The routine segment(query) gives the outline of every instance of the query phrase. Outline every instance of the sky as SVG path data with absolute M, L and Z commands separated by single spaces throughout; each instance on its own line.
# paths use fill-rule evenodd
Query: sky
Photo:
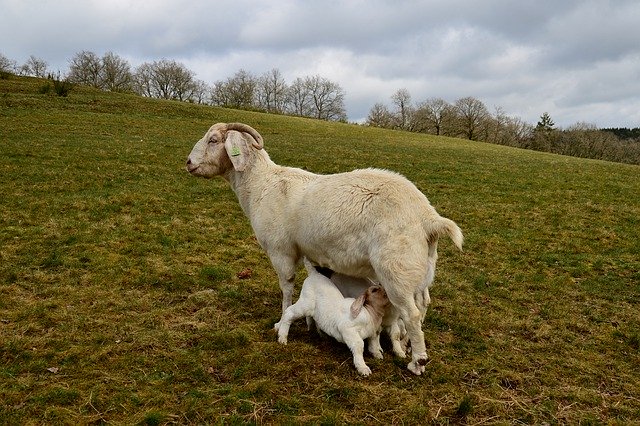
M 375 103 L 383 103 L 393 110 L 391 96 L 400 89 L 407 89 L 414 104 L 434 97 L 451 103 L 468 95 L 482 101 L 493 113 L 498 106 L 507 114 L 534 124 L 547 111 L 557 126 L 565 128 L 580 122 L 602 127 L 640 127 L 640 0 L 547 0 L 529 1 L 507 0 L 341 0 L 274 0 L 268 1 L 246 0 L 137 0 L 0 0 L 0 53 L 22 65 L 32 55 L 46 61 L 50 71 L 68 72 L 70 60 L 83 49 L 100 55 L 111 51 L 135 66 L 161 59 L 177 60 L 195 73 L 196 77 L 210 84 L 228 78 L 241 69 L 258 76 L 276 67 L 289 84 L 297 77 L 319 75 L 339 84 L 345 92 L 345 105 L 349 121 L 363 121 Z

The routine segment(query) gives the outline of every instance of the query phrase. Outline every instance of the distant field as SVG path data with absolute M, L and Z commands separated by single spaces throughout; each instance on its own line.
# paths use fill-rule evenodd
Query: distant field
M 13 78 L 0 83 L 0 424 L 204 424 L 208 423 L 513 424 L 640 424 L 640 167 L 566 157 L 461 140 L 171 102 L 76 88 L 65 98 L 39 93 L 44 80 Z M 361 167 L 382 167 L 400 172 L 417 184 L 441 214 L 458 222 L 466 236 L 463 254 L 456 251 L 450 241 L 442 241 L 432 301 L 424 326 L 430 360 L 425 376 L 415 378 L 388 350 L 383 361 L 366 358 L 374 373 L 368 379 L 357 376 L 347 347 L 308 332 L 302 321 L 293 325 L 286 348 L 278 344 L 271 327 L 279 318 L 281 297 L 275 274 L 226 182 L 193 178 L 183 170 L 187 153 L 212 123 L 242 121 L 262 132 L 267 150 L 275 162 L 325 174 Z M 250 278 L 238 279 L 238 273 L 249 268 Z

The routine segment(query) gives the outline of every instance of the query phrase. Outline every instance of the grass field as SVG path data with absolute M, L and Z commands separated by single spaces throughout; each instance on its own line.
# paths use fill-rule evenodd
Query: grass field
M 40 93 L 42 80 L 15 78 L 0 81 L 0 424 L 205 424 L 209 423 L 374 424 L 640 424 L 640 167 L 559 156 L 461 140 L 155 100 L 76 87 L 66 98 Z M 388 350 L 383 361 L 366 358 L 374 373 L 368 379 L 357 376 L 347 347 L 307 331 L 302 321 L 293 325 L 287 347 L 278 345 L 271 325 L 279 319 L 281 297 L 275 274 L 227 184 L 222 179 L 202 180 L 183 171 L 187 153 L 212 123 L 242 121 L 260 131 L 273 161 L 325 174 L 369 166 L 396 170 L 415 182 L 441 214 L 456 221 L 465 233 L 465 252 L 457 252 L 450 241 L 442 241 L 432 301 L 424 326 L 430 360 L 424 377 L 413 376 Z

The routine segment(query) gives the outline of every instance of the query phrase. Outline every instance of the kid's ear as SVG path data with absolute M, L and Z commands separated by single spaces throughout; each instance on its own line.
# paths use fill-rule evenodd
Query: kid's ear
M 235 170 L 238 171 L 244 171 L 248 163 L 250 145 L 242 134 L 241 132 L 231 130 L 226 133 L 225 148 Z
M 359 314 L 361 310 L 365 303 L 367 295 L 367 294 L 366 290 L 365 292 L 356 298 L 352 303 L 350 308 L 350 312 L 352 319 L 355 319 Z

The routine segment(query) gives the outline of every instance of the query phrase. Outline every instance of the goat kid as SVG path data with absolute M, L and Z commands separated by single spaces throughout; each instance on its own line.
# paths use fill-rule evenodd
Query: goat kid
M 379 341 L 382 319 L 389 301 L 383 288 L 378 285 L 370 285 L 356 298 L 349 297 L 345 298 L 332 281 L 320 273 L 305 259 L 305 266 L 309 274 L 303 283 L 300 296 L 297 302 L 286 309 L 280 321 L 273 326 L 278 334 L 278 341 L 282 344 L 286 344 L 291 323 L 301 317 L 312 318 L 319 330 L 346 344 L 352 352 L 354 365 L 359 373 L 365 376 L 371 375 L 371 371 L 364 361 L 364 340 L 368 338 L 368 350 L 376 358 L 382 359 L 382 349 Z

